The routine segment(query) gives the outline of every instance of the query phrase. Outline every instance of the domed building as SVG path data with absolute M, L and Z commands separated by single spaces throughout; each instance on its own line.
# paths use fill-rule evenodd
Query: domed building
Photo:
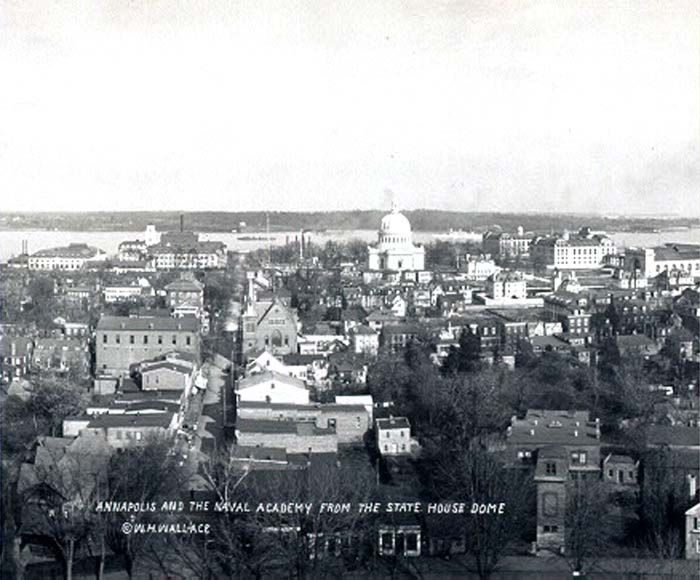
M 421 246 L 413 245 L 411 226 L 407 218 L 392 204 L 391 212 L 382 218 L 377 244 L 368 246 L 369 256 L 368 270 L 380 271 L 385 270 L 402 271 L 423 270 L 425 265 L 425 249 Z

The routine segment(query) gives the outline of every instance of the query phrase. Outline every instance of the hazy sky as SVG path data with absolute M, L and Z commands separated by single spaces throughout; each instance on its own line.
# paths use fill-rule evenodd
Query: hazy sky
M 401 206 L 470 210 L 548 210 L 629 213 L 700 213 L 700 9 L 697 0 L 643 0 L 465 1 L 311 0 L 304 2 L 148 0 L 0 0 L 0 210 L 269 209 L 343 209 L 388 207 L 386 191 L 394 192 Z

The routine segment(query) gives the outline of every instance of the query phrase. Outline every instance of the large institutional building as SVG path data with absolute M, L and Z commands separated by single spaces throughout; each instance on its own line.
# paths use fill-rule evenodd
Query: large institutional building
M 392 204 L 391 212 L 382 219 L 377 244 L 368 246 L 369 256 L 368 269 L 376 271 L 388 270 L 399 271 L 408 271 L 423 270 L 425 263 L 425 249 L 421 246 L 413 244 L 411 226 L 407 218 Z

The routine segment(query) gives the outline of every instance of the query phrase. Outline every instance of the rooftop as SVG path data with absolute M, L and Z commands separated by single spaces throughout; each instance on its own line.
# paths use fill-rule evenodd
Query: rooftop
M 385 429 L 410 428 L 410 424 L 407 418 L 403 417 L 389 417 L 391 418 L 376 419 L 377 429 Z
M 301 389 L 307 390 L 306 384 L 302 380 L 273 371 L 264 371 L 264 372 L 248 376 L 238 381 L 236 388 L 238 391 L 271 381 L 277 382 Z
M 193 317 L 186 317 L 178 318 L 153 316 L 155 317 L 130 317 L 102 316 L 97 325 L 97 331 L 112 330 L 144 331 L 149 330 L 176 331 L 185 331 L 194 332 L 198 331 L 199 327 L 197 319 Z

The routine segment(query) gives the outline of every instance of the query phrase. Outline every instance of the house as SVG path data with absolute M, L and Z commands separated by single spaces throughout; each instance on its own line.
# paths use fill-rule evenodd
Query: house
M 557 321 L 561 323 L 563 331 L 574 334 L 590 334 L 590 326 L 591 314 L 589 311 L 590 306 L 588 298 L 586 295 L 561 289 L 544 298 L 544 303 L 545 309 L 550 315 L 550 320 Z
M 28 373 L 33 351 L 33 344 L 32 340 L 26 337 L 19 337 L 0 335 L 0 379 L 4 382 L 9 382 L 24 378 Z
M 514 416 L 511 420 L 511 424 L 507 431 L 506 450 L 507 461 L 514 465 L 531 465 L 537 462 L 537 451 L 546 447 L 556 446 L 565 449 L 569 458 L 568 468 L 572 471 L 572 478 L 584 479 L 597 477 L 600 470 L 600 420 L 590 421 L 588 411 L 542 410 L 529 409 L 522 420 Z
M 180 279 L 174 281 L 165 286 L 166 298 L 166 304 L 173 309 L 184 303 L 194 303 L 199 309 L 203 309 L 204 303 L 203 297 L 204 293 L 204 286 L 191 275 L 186 275 L 190 273 L 183 273 Z
M 309 404 L 309 391 L 304 381 L 275 371 L 265 371 L 239 380 L 235 390 L 237 401 L 242 402 L 258 402 L 304 404 Z
M 292 377 L 298 378 L 304 381 L 308 384 L 313 384 L 318 385 L 323 383 L 327 377 L 328 373 L 328 362 L 325 356 L 321 354 L 299 354 L 293 353 L 282 356 L 282 361 L 284 365 L 286 374 Z
M 688 559 L 700 560 L 700 502 L 685 512 L 685 558 Z
M 288 421 L 249 419 L 237 418 L 235 428 L 236 441 L 238 445 L 249 447 L 267 447 L 284 449 L 288 453 L 337 453 L 338 441 L 334 428 L 319 429 L 314 423 L 305 421 Z
M 237 407 L 237 417 L 241 419 L 284 421 L 311 422 L 321 429 L 334 429 L 339 444 L 347 444 L 362 443 L 364 436 L 370 427 L 370 416 L 363 404 L 343 404 L 333 403 L 327 404 L 315 403 L 299 405 L 295 404 L 248 402 L 238 402 Z
M 486 279 L 486 296 L 491 299 L 497 301 L 518 301 L 527 298 L 527 285 L 522 273 L 518 271 L 511 271 L 505 270 L 493 274 Z
M 196 368 L 177 360 L 160 360 L 147 362 L 140 364 L 141 382 L 142 390 L 171 390 L 184 391 L 189 393 L 194 381 Z
M 96 369 L 100 374 L 115 376 L 128 376 L 131 366 L 142 361 L 155 358 L 176 349 L 187 352 L 199 358 L 200 348 L 199 321 L 192 317 L 177 319 L 161 316 L 119 317 L 102 315 L 96 327 Z
M 375 419 L 375 430 L 377 446 L 380 455 L 385 456 L 409 455 L 411 452 L 411 431 L 410 424 L 407 418 L 390 416 L 389 418 L 379 419 Z
M 422 540 L 422 529 L 419 521 L 414 514 L 395 514 L 392 521 L 381 522 L 378 528 L 378 552 L 380 556 L 417 557 L 421 556 Z
M 394 323 L 396 324 L 385 325 L 382 330 L 381 339 L 382 344 L 394 352 L 399 351 L 404 348 L 413 340 L 417 339 L 421 336 L 422 328 L 416 323 Z
M 82 376 L 87 375 L 89 368 L 89 352 L 87 342 L 79 338 L 67 337 L 59 337 L 55 338 L 36 338 L 32 358 L 33 367 L 44 370 L 53 370 L 64 372 L 72 368 L 77 370 Z
M 81 433 L 91 433 L 101 436 L 113 449 L 122 449 L 134 445 L 143 445 L 152 437 L 166 437 L 172 435 L 179 426 L 179 420 L 178 413 L 126 413 L 118 414 L 106 413 L 94 417 Z
M 376 356 L 379 348 L 379 334 L 374 330 L 368 326 L 364 325 L 359 325 L 352 328 L 350 332 L 352 351 L 358 354 L 364 354 L 372 356 Z
M 618 486 L 638 486 L 638 480 L 639 462 L 626 455 L 612 454 L 607 455 L 603 461 L 602 473 L 603 481 Z
M 130 284 L 110 285 L 104 286 L 102 290 L 105 303 L 107 304 L 144 297 L 153 297 L 155 293 L 149 281 L 145 278 L 141 278 Z

